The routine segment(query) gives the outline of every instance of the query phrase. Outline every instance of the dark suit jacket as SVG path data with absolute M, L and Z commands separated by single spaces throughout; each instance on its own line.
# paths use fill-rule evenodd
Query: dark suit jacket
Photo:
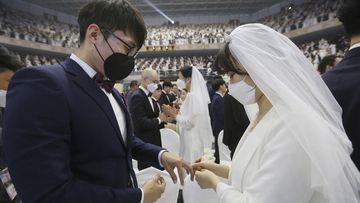
M 158 116 L 159 118 L 159 114 L 158 105 L 154 106 L 156 111 L 154 112 L 152 108 L 148 97 L 143 90 L 139 88 L 134 93 L 131 98 L 129 108 L 130 106 L 130 112 L 131 116 L 134 126 L 134 131 L 135 135 L 145 142 L 150 143 L 161 146 L 160 129 L 164 127 L 164 123 L 159 123 Z
M 161 106 L 164 104 L 169 105 L 170 104 L 170 100 L 169 99 L 171 98 L 168 98 L 167 94 L 165 94 L 162 90 L 162 93 L 161 94 L 158 102 L 160 105 Z
M 352 142 L 354 150 L 351 155 L 352 159 L 359 170 L 360 170 L 360 48 L 356 48 L 348 51 L 345 55 L 342 61 L 335 67 L 327 73 L 322 76 L 325 82 L 342 108 L 343 112 L 342 117 L 344 127 L 347 134 L 349 138 Z
M 230 95 L 229 94 L 225 94 L 224 98 L 224 128 L 223 143 L 228 146 L 231 152 L 231 156 L 232 158 L 238 143 L 249 124 L 250 123 L 243 105 Z
M 47 202 L 51 203 L 120 202 L 138 203 L 141 199 L 141 190 L 137 188 L 136 178 L 132 166 L 132 158 L 140 160 L 159 167 L 158 156 L 161 148 L 150 144 L 146 144 L 133 135 L 130 117 L 118 92 L 114 89 L 112 93 L 123 111 L 126 119 L 127 133 L 126 143 L 124 143 L 114 112 L 108 98 L 90 77 L 83 70 L 77 63 L 67 58 L 63 66 L 58 65 L 26 68 L 17 72 L 10 83 L 7 98 L 7 104 L 3 134 L 5 154 L 11 175 L 20 198 L 24 203 Z
M 220 131 L 224 129 L 224 106 L 223 97 L 216 93 L 213 97 L 210 108 L 211 120 L 213 135 L 217 138 Z
M 171 103 L 173 103 L 176 99 L 177 98 L 176 95 L 177 94 L 171 93 L 169 94 L 168 95 L 170 102 Z

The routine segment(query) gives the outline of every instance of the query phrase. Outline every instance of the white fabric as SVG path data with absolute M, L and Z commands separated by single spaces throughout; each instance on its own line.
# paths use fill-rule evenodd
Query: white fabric
M 147 97 L 153 111 L 154 111 L 154 106 L 153 105 L 152 98 L 150 97 Z M 148 96 L 149 92 L 148 90 L 141 86 L 139 88 Z
M 176 116 L 177 123 L 181 129 L 180 130 L 180 156 L 186 160 L 191 162 L 200 157 L 204 155 L 205 150 L 209 151 L 211 149 L 213 141 L 213 137 L 208 108 L 208 104 L 210 103 L 210 100 L 208 92 L 205 81 L 203 77 L 197 68 L 193 67 L 192 70 L 191 87 L 190 91 L 187 95 L 185 100 L 180 109 L 180 115 Z
M 196 181 L 192 181 L 190 180 L 190 176 L 186 176 L 186 177 L 184 181 L 184 185 L 182 195 L 183 193 L 183 199 L 184 203 L 220 203 L 219 198 L 216 193 L 213 189 L 201 189 L 199 185 L 198 185 Z
M 255 120 L 256 117 L 258 113 L 259 109 L 258 104 L 257 103 L 253 104 L 245 105 L 244 108 L 250 122 L 254 120 Z
M 166 184 L 165 190 L 161 197 L 155 202 L 158 203 L 176 203 L 177 201 L 179 190 L 179 184 L 174 184 L 170 176 L 167 172 L 161 171 L 155 168 L 151 167 L 150 167 L 136 173 L 136 176 L 138 181 L 138 185 L 141 186 L 147 181 L 157 174 L 161 175 L 164 179 Z
M 140 89 L 146 94 L 144 95 L 148 95 L 150 92 L 142 86 L 139 86 L 139 90 Z M 155 112 L 152 100 L 152 97 L 147 97 L 153 111 Z M 161 120 L 158 116 L 158 118 L 157 118 L 160 125 L 161 121 Z M 161 109 L 160 107 L 159 109 Z
M 349 48 L 349 50 L 354 49 L 360 47 L 360 43 L 357 43 L 353 45 Z
M 299 49 L 286 37 L 266 26 L 259 24 L 248 24 L 236 28 L 230 35 L 231 40 L 229 47 L 232 54 L 240 64 L 242 64 L 256 85 L 270 101 L 273 107 L 250 133 L 253 123 L 248 128 L 237 147 L 230 172 L 231 187 L 221 194 L 221 202 L 230 203 L 240 202 L 258 203 L 262 202 L 273 203 L 326 203 L 360 203 L 359 195 L 360 187 L 360 176 L 359 172 L 351 160 L 349 155 L 352 150 L 351 144 L 344 131 L 341 118 L 342 110 L 319 75 Z
M 219 155 L 220 163 L 227 162 L 231 162 L 231 155 L 230 157 L 231 152 L 227 146 L 223 143 L 223 132 L 224 134 L 223 130 L 219 133 L 218 138 Z
M 166 149 L 170 152 L 179 156 L 180 145 L 180 141 L 179 134 L 176 132 L 172 130 L 167 128 L 162 128 L 164 129 L 160 129 L 161 139 L 162 147 Z
M 1 107 L 5 108 L 6 104 L 6 97 L 7 91 L 4 90 L 0 90 L 0 107 Z
M 116 118 L 118 124 L 121 132 L 122 137 L 124 141 L 124 144 L 126 144 L 127 131 L 126 128 L 126 122 L 124 113 L 112 94 L 107 92 L 102 88 L 100 88 L 108 98 L 110 102 Z M 76 56 L 75 54 L 71 54 L 70 59 L 74 60 L 75 62 L 79 64 L 79 65 L 87 74 L 90 78 L 93 78 L 97 72 L 92 68 L 85 62 Z
M 256 89 L 254 85 L 252 86 L 251 86 L 245 82 L 246 76 L 240 81 L 235 83 L 233 83 L 229 84 L 229 95 L 230 95 L 243 105 L 248 105 L 257 103 L 256 102 L 256 94 L 255 96 Z

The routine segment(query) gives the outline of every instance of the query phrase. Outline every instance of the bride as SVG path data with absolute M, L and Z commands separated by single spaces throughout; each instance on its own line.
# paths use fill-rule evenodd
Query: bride
M 179 70 L 179 80 L 182 84 L 189 92 L 180 108 L 180 113 L 176 117 L 177 124 L 180 129 L 180 156 L 186 160 L 193 162 L 197 157 L 205 155 L 212 156 L 210 152 L 213 141 L 213 137 L 208 108 L 210 101 L 204 78 L 197 68 L 186 66 Z
M 220 165 L 199 159 L 193 166 L 196 171 L 196 179 L 201 188 L 213 188 L 217 193 L 222 203 L 346 203 L 359 203 L 360 179 L 360 174 L 350 158 L 352 146 L 344 131 L 341 118 L 342 110 L 323 81 L 312 65 L 297 47 L 288 38 L 268 27 L 260 24 L 247 24 L 237 28 L 230 34 L 227 44 L 219 53 L 216 63 L 216 68 L 219 73 L 228 73 L 230 80 L 229 93 L 244 105 L 257 103 L 259 107 L 259 112 L 255 120 L 251 123 L 238 144 L 231 166 Z M 220 182 L 218 176 L 230 179 L 228 184 Z

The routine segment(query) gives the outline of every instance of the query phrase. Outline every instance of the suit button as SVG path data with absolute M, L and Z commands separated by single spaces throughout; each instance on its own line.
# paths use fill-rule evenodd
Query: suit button
M 127 185 L 128 187 L 132 187 L 132 185 L 131 181 L 128 181 Z

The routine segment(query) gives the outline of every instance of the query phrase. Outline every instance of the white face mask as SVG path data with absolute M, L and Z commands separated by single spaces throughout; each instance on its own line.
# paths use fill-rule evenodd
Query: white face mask
M 179 90 L 185 89 L 186 88 L 186 84 L 184 80 L 178 79 L 177 79 L 176 83 Z
M 245 105 L 252 104 L 256 102 L 255 97 L 255 86 L 251 86 L 244 82 L 245 78 L 239 82 L 233 84 L 229 84 L 229 94 L 242 104 Z
M 152 93 L 158 88 L 158 85 L 154 83 L 151 83 L 147 85 L 147 90 Z

